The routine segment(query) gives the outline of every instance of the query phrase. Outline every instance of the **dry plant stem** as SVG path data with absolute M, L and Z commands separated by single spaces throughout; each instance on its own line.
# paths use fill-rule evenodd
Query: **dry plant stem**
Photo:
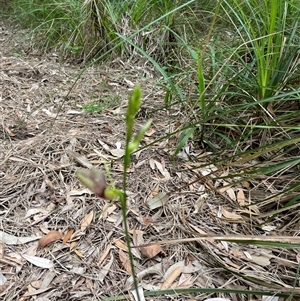
M 264 242 L 275 243 L 282 243 L 293 244 L 292 248 L 300 248 L 300 237 L 288 236 L 280 236 L 268 237 L 264 236 L 244 235 L 246 236 L 225 235 L 221 236 L 217 235 L 208 235 L 202 236 L 197 237 L 180 239 L 168 240 L 159 241 L 152 243 L 136 246 L 132 246 L 132 248 L 149 247 L 147 246 L 158 245 L 170 244 L 183 243 L 203 240 L 212 241 L 218 240 L 219 241 L 224 241 L 246 243 L 261 244 L 261 246 Z

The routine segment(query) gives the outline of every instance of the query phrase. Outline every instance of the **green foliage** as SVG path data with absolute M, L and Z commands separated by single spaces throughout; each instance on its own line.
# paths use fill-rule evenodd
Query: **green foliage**
M 188 28 L 192 31 L 193 25 L 190 21 L 196 22 L 197 16 L 192 16 L 191 4 L 197 0 L 185 1 L 154 0 L 145 2 L 144 0 L 130 1 L 94 0 L 82 1 L 69 0 L 59 1 L 55 0 L 47 1 L 36 1 L 14 0 L 10 2 L 10 16 L 16 16 L 15 20 L 33 29 L 31 33 L 35 38 L 30 40 L 46 50 L 54 49 L 62 51 L 64 58 L 78 58 L 86 61 L 97 57 L 102 59 L 113 53 L 130 57 L 133 49 L 131 44 L 124 44 L 124 40 L 119 37 L 124 36 L 146 52 L 151 53 L 154 59 L 172 65 L 175 58 L 175 50 L 179 46 L 173 32 L 186 34 Z M 185 16 L 185 12 L 189 14 L 188 21 Z
M 264 99 L 269 98 L 277 94 L 286 87 L 295 70 L 295 59 L 297 59 L 299 48 L 296 37 L 298 25 L 298 20 L 291 21 L 287 19 L 291 12 L 291 8 L 288 2 L 279 0 L 269 1 L 258 1 L 254 0 L 241 2 L 236 0 L 232 1 L 224 1 L 225 5 L 231 12 L 233 16 L 232 20 L 242 41 L 243 40 L 249 55 L 253 60 L 253 64 L 243 64 L 247 75 L 250 71 L 255 89 L 251 94 L 259 99 Z M 241 63 L 244 59 L 239 57 Z
M 58 48 L 62 47 L 65 49 L 71 48 L 77 52 L 80 51 L 83 44 L 83 36 L 80 28 L 81 23 L 77 21 L 82 19 L 81 5 L 81 1 L 69 0 L 58 2 L 60 1 L 33 1 L 15 0 L 11 2 L 11 8 L 18 21 L 28 26 L 33 29 L 32 33 L 36 36 L 35 42 L 46 49 L 51 48 Z

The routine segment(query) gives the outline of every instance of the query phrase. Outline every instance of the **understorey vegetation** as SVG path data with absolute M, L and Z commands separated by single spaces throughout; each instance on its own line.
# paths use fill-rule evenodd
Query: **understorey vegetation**
M 117 145 L 118 158 L 93 167 L 104 169 L 111 186 L 114 178 L 114 166 L 120 163 L 123 174 L 120 187 L 106 189 L 113 194 L 106 200 L 111 206 L 118 205 L 123 217 L 124 246 L 116 245 L 124 252 L 129 252 L 129 257 L 119 254 L 120 265 L 129 278 L 120 290 L 108 291 L 111 281 L 107 280 L 104 297 L 108 300 L 120 300 L 128 289 L 128 281 L 133 287 L 139 284 L 145 288 L 145 298 L 155 295 L 159 298 L 176 293 L 181 296 L 203 292 L 202 300 L 215 296 L 239 300 L 257 300 L 266 295 L 273 301 L 279 296 L 288 300 L 300 298 L 299 274 L 300 266 L 299 252 L 300 242 L 300 45 L 299 23 L 300 1 L 265 0 L 261 1 L 251 0 L 189 0 L 127 0 L 54 0 L 13 0 L 3 4 L 2 19 L 6 19 L 20 30 L 27 30 L 14 47 L 14 55 L 29 55 L 33 52 L 41 57 L 54 53 L 61 65 L 71 65 L 78 70 L 74 82 L 68 83 L 68 91 L 59 104 L 58 116 L 68 105 L 75 111 L 79 108 L 88 116 L 119 114 L 118 108 L 128 107 L 118 122 L 126 124 L 122 129 L 124 151 Z M 137 249 L 149 260 L 162 253 L 168 258 L 160 244 L 170 247 L 177 246 L 176 260 L 198 260 L 209 268 L 218 270 L 216 280 L 198 281 L 190 271 L 192 280 L 182 279 L 173 286 L 164 283 L 158 287 L 156 278 L 147 278 L 147 286 L 142 280 L 142 271 L 146 269 L 146 264 L 137 254 Z M 140 214 L 129 206 L 134 202 L 126 192 L 134 187 L 140 177 L 131 165 L 139 166 L 139 154 L 147 153 L 145 161 L 150 162 L 150 170 L 159 170 L 161 179 L 172 182 L 173 188 L 148 179 L 140 187 L 148 183 L 149 191 L 145 192 L 147 215 L 153 222 L 142 222 L 148 237 L 141 244 L 153 244 L 139 249 L 136 244 L 140 234 L 134 231 L 134 216 Z M 72 97 L 79 81 L 92 68 L 103 68 L 107 66 L 116 72 L 99 75 L 97 88 L 101 94 L 89 90 L 86 97 L 75 101 Z M 99 188 L 104 199 L 103 171 L 79 171 L 80 181 L 94 192 Z M 173 235 L 153 220 L 159 209 L 162 217 L 173 219 Z M 117 95 L 110 92 L 121 83 L 130 88 Z M 163 157 L 160 162 L 153 160 L 151 153 L 155 150 Z M 201 211 L 212 218 L 201 222 Z M 100 145 L 105 149 L 115 143 L 112 137 L 110 143 Z M 217 200 L 213 205 L 206 199 L 213 196 Z M 94 220 L 105 213 L 94 212 Z M 85 167 L 80 158 L 76 157 L 76 162 Z M 170 203 L 181 207 L 176 212 Z M 166 165 L 170 166 L 172 173 L 167 174 Z M 124 106 L 124 92 L 129 100 Z M 136 300 L 145 300 L 139 294 Z M 179 202 L 177 197 L 181 197 L 186 200 Z M 108 126 L 101 127 L 108 132 Z M 186 227 L 187 232 L 179 232 Z M 199 249 L 205 254 L 201 257 Z

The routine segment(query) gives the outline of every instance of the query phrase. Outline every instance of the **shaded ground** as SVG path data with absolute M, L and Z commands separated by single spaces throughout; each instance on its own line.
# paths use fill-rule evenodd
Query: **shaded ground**
M 117 203 L 111 205 L 89 193 L 76 179 L 75 172 L 79 167 L 100 167 L 104 170 L 104 161 L 108 164 L 116 186 L 121 187 L 123 165 L 118 156 L 124 144 L 125 131 L 124 116 L 129 92 L 136 83 L 141 84 L 143 91 L 143 106 L 137 120 L 137 128 L 150 118 L 154 118 L 153 125 L 143 141 L 142 146 L 152 142 L 178 127 L 178 121 L 165 110 L 155 111 L 163 105 L 164 92 L 155 87 L 158 79 L 152 69 L 142 64 L 138 66 L 118 60 L 105 67 L 90 67 L 77 79 L 82 69 L 76 65 L 60 64 L 57 54 L 34 55 L 32 50 L 26 50 L 27 54 L 18 46 L 14 47 L 20 35 L 13 35 L 13 28 L 2 23 L 0 29 L 0 112 L 1 116 L 0 157 L 0 227 L 2 238 L 0 242 L 0 300 L 95 300 L 99 297 L 127 294 L 132 287 L 127 259 L 120 207 Z M 249 216 L 244 220 L 229 192 L 217 196 L 211 191 L 212 183 L 196 183 L 186 187 L 178 193 L 176 189 L 197 179 L 200 170 L 192 170 L 202 164 L 200 160 L 173 159 L 170 155 L 176 146 L 173 139 L 156 142 L 134 155 L 128 178 L 128 217 L 133 243 L 192 237 L 201 234 L 269 234 L 254 226 L 249 233 Z M 296 250 L 292 252 L 264 250 L 249 246 L 244 247 L 233 244 L 203 241 L 163 246 L 163 250 L 153 258 L 148 254 L 135 248 L 134 259 L 143 287 L 148 290 L 164 288 L 215 287 L 248 289 L 263 288 L 291 291 L 299 254 Z M 147 200 L 161 191 L 169 192 L 169 201 L 165 206 L 151 211 L 147 206 Z M 48 244 L 44 247 L 38 247 L 38 239 L 49 233 L 57 234 L 59 230 L 62 235 L 61 239 Z M 154 300 L 203 300 L 209 296 L 180 296 L 164 295 Z M 103 112 L 87 113 L 81 107 L 93 103 L 104 106 Z M 249 300 L 257 297 L 227 295 L 233 300 Z M 245 196 L 250 188 L 245 186 L 239 188 L 241 198 Z M 178 277 L 166 284 L 167 277 L 177 273 Z M 74 231 L 70 240 L 63 243 L 62 238 Z M 31 237 L 33 241 L 24 243 L 23 237 Z M 195 149 L 193 155 L 195 159 L 201 150 Z M 3 232 L 14 237 L 5 238 Z

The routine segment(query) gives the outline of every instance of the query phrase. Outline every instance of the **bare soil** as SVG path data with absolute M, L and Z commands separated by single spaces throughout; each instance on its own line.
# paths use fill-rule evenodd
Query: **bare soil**
M 0 300 L 95 300 L 106 297 L 133 299 L 129 291 L 133 288 L 125 243 L 123 223 L 119 204 L 97 198 L 80 184 L 75 175 L 77 168 L 97 167 L 103 170 L 108 166 L 116 187 L 122 188 L 123 163 L 119 155 L 124 146 L 125 134 L 124 118 L 129 94 L 135 84 L 140 84 L 143 91 L 143 104 L 136 121 L 136 129 L 140 128 L 149 118 L 153 118 L 153 124 L 142 142 L 142 146 L 150 145 L 133 155 L 128 177 L 128 209 L 127 216 L 133 245 L 164 240 L 190 238 L 208 234 L 220 235 L 231 234 L 267 234 L 263 230 L 247 225 L 229 194 L 215 194 L 212 188 L 213 183 L 199 182 L 187 186 L 179 192 L 175 189 L 197 180 L 200 171 L 195 169 L 203 163 L 187 158 L 172 157 L 176 144 L 176 136 L 169 139 L 158 140 L 179 127 L 180 111 L 173 115 L 163 107 L 164 93 L 156 84 L 161 80 L 149 66 L 141 62 L 137 65 L 117 59 L 108 65 L 92 66 L 84 69 L 80 65 L 61 63 L 57 53 L 40 54 L 36 51 L 17 44 L 24 33 L 2 22 L 0 26 L 0 114 L 1 118 L 0 153 Z M 277 251 L 215 241 L 200 241 L 162 245 L 162 249 L 150 248 L 148 252 L 135 248 L 134 260 L 141 284 L 145 291 L 166 288 L 214 287 L 232 289 L 264 289 L 291 291 L 297 265 L 298 251 Z M 148 296 L 146 300 L 203 300 L 213 295 L 205 294 L 199 296 L 190 294 L 174 295 L 170 293 L 158 297 Z M 163 206 L 150 211 L 147 201 L 161 191 L 168 193 L 168 202 Z M 217 297 L 225 297 L 234 300 L 254 300 L 262 297 L 220 293 Z M 92 103 L 103 105 L 103 111 L 91 113 L 83 110 L 83 106 Z M 33 241 L 25 242 L 21 239 L 28 237 Z M 194 149 L 194 153 L 201 154 L 201 149 Z M 47 242 L 41 243 L 41 237 L 46 237 Z M 148 254 L 158 250 L 158 255 Z

